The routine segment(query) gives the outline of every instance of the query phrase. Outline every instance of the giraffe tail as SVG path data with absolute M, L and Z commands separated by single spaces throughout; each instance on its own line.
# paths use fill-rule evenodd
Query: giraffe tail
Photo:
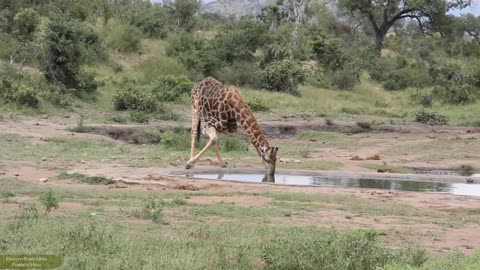
M 201 119 L 199 118 L 197 126 L 197 129 L 196 140 L 198 144 L 200 141 L 201 124 Z

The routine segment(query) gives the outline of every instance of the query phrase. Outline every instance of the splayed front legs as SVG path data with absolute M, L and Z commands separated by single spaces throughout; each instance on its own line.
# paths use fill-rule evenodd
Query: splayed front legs
M 226 167 L 226 165 L 222 159 L 220 155 L 220 151 L 218 145 L 218 136 L 216 130 L 212 127 L 208 127 L 204 129 L 203 133 L 209 136 L 209 141 L 205 147 L 195 156 L 190 158 L 186 165 L 186 169 L 189 169 L 193 167 L 195 163 L 210 147 L 214 146 L 214 149 L 219 163 L 221 167 Z M 194 152 L 194 146 L 192 146 L 192 157 Z M 193 135 L 192 136 L 192 143 L 194 142 Z

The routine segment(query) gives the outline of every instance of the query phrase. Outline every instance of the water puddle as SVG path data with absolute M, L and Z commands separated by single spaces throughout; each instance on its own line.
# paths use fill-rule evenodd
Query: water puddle
M 406 180 L 391 180 L 343 178 L 331 178 L 319 176 L 285 175 L 280 174 L 273 177 L 271 176 L 259 174 L 225 174 L 221 173 L 213 174 L 206 174 L 200 173 L 198 174 L 189 174 L 184 176 L 190 178 L 210 179 L 254 183 L 272 183 L 286 185 L 326 186 L 337 187 L 360 188 L 369 188 L 396 191 L 436 192 L 448 193 L 458 195 L 480 196 L 480 184 L 447 183 L 441 182 L 410 181 Z

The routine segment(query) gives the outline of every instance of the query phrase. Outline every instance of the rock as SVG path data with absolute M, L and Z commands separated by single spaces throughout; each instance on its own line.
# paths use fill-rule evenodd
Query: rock
M 279 161 L 279 162 L 284 163 L 303 163 L 300 160 L 287 158 L 281 158 Z
M 47 158 L 45 157 L 43 157 L 42 156 L 41 161 L 47 161 Z
M 366 160 L 381 160 L 381 157 L 378 155 L 373 155 L 375 156 L 367 157 Z
M 45 183 L 48 182 L 49 179 L 47 178 L 42 178 L 38 181 Z
M 79 161 L 83 164 L 85 164 L 87 162 L 84 160 Z
M 364 159 L 358 156 L 355 156 L 353 157 L 349 160 L 360 161 L 364 160 Z

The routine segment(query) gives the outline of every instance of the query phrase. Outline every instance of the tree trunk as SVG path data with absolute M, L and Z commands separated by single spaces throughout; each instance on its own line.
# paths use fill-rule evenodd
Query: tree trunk
M 382 30 L 375 30 L 375 49 L 378 55 L 380 55 L 382 50 L 384 47 L 384 41 L 386 33 L 381 31 Z

